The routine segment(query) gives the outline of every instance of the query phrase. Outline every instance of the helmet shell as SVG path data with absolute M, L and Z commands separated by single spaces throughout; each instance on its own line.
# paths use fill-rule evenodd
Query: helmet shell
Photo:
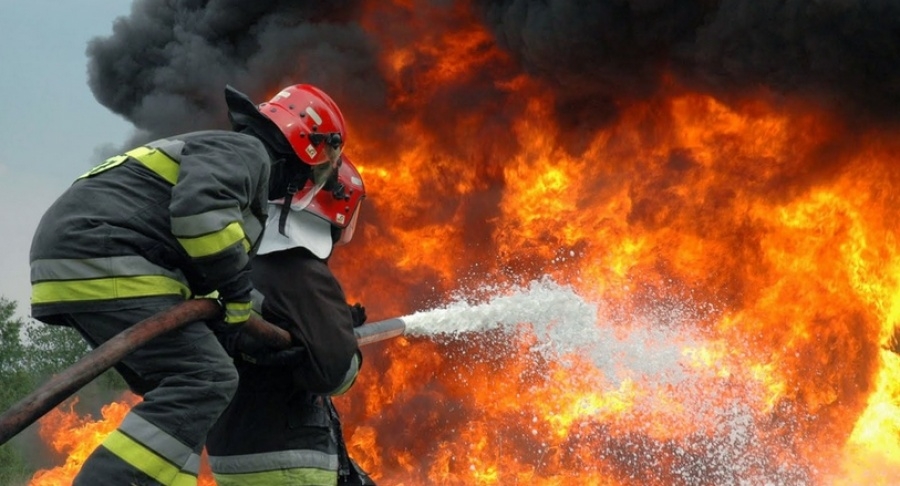
M 300 160 L 306 164 L 313 166 L 331 161 L 327 149 L 329 148 L 340 150 L 346 141 L 346 129 L 344 117 L 338 106 L 330 96 L 316 86 L 305 84 L 299 84 L 286 87 L 267 102 L 261 103 L 258 107 L 259 112 L 276 124 Z

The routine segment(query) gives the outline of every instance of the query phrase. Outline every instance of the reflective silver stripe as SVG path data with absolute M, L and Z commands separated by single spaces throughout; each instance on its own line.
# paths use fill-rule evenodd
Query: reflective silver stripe
M 31 282 L 38 282 L 52 280 L 70 280 L 100 278 L 112 276 L 129 276 L 158 275 L 165 276 L 186 284 L 187 280 L 180 270 L 170 270 L 152 263 L 140 256 L 119 256 L 112 257 L 77 259 L 44 259 L 31 261 Z
M 193 465 L 196 469 L 190 470 L 186 466 L 192 463 L 192 456 L 196 455 L 191 448 L 135 413 L 129 413 L 122 422 L 118 430 L 147 447 L 173 464 L 178 465 L 181 470 L 196 474 L 199 470 L 199 460 Z
M 244 222 L 243 229 L 247 238 L 252 246 L 256 244 L 263 232 L 263 223 L 258 220 L 248 209 L 243 212 Z
M 171 217 L 171 226 L 173 235 L 179 238 L 185 238 L 201 236 L 223 230 L 231 224 L 237 222 L 243 223 L 243 219 L 239 213 L 233 209 L 219 209 L 189 216 L 175 217 Z
M 335 390 L 330 393 L 332 395 L 340 395 L 348 391 L 354 383 L 358 375 L 360 362 L 359 359 L 359 353 L 353 355 L 350 365 L 340 385 Z
M 300 468 L 314 468 L 332 470 L 338 470 L 338 456 L 334 454 L 329 454 L 319 451 L 305 450 L 291 450 L 243 455 L 223 456 L 209 456 L 209 462 L 212 470 L 218 474 L 236 474 L 260 472 L 279 469 Z
M 200 465 L 200 454 L 192 453 L 187 462 L 181 469 L 184 472 L 186 472 L 195 476 L 199 475 Z
M 255 289 L 251 289 L 251 296 L 252 310 L 256 313 L 262 315 L 262 306 L 265 299 L 264 295 L 261 292 L 254 288 Z
M 169 157 L 177 162 L 180 162 L 181 155 L 186 142 L 179 140 L 162 139 L 147 144 L 146 146 L 160 150 L 166 154 Z

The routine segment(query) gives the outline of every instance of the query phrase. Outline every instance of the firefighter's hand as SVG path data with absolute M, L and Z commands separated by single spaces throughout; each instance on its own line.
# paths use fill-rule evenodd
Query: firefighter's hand
M 364 324 L 367 321 L 366 308 L 359 303 L 349 306 L 352 318 L 353 323 L 353 327 L 358 327 Z
M 216 332 L 215 335 L 218 340 L 227 353 L 229 355 L 233 357 L 239 356 L 241 346 L 241 342 L 244 338 L 242 330 L 239 330 L 235 332 Z
M 285 350 L 276 351 L 264 353 L 255 353 L 251 355 L 244 353 L 241 358 L 245 361 L 261 366 L 270 367 L 291 367 L 298 366 L 304 363 L 307 359 L 308 352 L 305 346 L 296 344 Z
M 227 353 L 234 358 L 241 358 L 246 361 L 255 362 L 253 356 L 268 351 L 267 347 L 251 336 L 242 329 L 237 329 L 236 331 L 224 332 L 215 332 L 216 337 Z

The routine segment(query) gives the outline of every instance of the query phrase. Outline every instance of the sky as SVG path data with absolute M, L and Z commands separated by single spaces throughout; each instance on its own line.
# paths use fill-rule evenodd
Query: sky
M 71 2 L 44 0 L 0 0 L 0 108 L 0 216 L 3 237 L 0 258 L 0 297 L 17 302 L 17 316 L 28 318 L 30 311 L 29 301 L 30 289 L 28 255 L 32 236 L 42 214 L 76 177 L 101 161 L 98 154 L 125 142 L 133 131 L 131 123 L 99 104 L 88 87 L 86 45 L 91 38 L 111 35 L 114 19 L 129 12 L 130 2 L 119 0 L 79 0 Z

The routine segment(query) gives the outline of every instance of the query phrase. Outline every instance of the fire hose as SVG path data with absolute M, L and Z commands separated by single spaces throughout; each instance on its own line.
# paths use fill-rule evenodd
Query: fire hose
M 97 347 L 15 404 L 0 416 L 0 446 L 5 443 L 95 378 L 107 370 L 133 351 L 158 336 L 196 321 L 214 318 L 221 311 L 218 303 L 212 299 L 196 299 L 186 301 L 135 324 Z M 253 315 L 244 327 L 255 339 L 274 349 L 284 349 L 292 346 L 289 332 Z M 369 344 L 402 335 L 406 331 L 403 319 L 395 318 L 363 325 L 354 329 L 359 345 Z

